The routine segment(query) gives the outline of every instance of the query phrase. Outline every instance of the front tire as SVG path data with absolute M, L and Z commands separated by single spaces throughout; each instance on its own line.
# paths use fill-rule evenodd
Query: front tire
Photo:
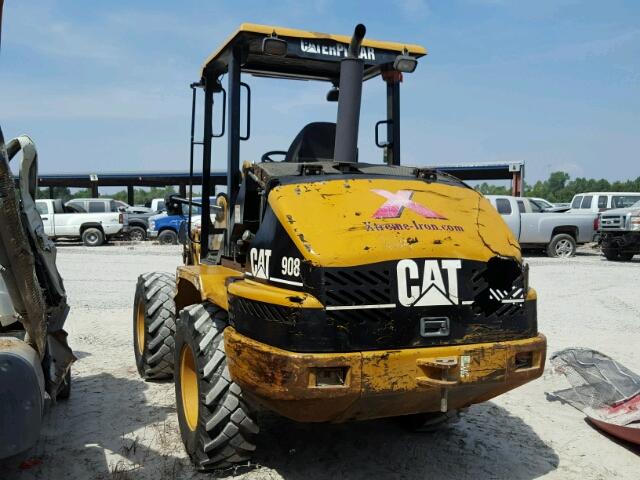
M 573 257 L 575 255 L 577 246 L 576 241 L 571 235 L 565 234 L 556 234 L 551 240 L 551 241 L 547 247 L 547 253 L 548 257 L 565 258 Z
M 226 326 L 227 312 L 211 304 L 196 304 L 182 310 L 177 324 L 175 356 L 176 367 L 175 386 L 178 418 L 181 435 L 186 450 L 196 467 L 201 470 L 224 468 L 248 461 L 255 449 L 254 437 L 259 431 L 249 406 L 243 398 L 241 389 L 230 377 L 224 348 L 223 333 Z
M 105 241 L 104 233 L 100 229 L 96 228 L 86 228 L 83 232 L 81 237 L 84 245 L 90 247 L 94 247 L 102 245 Z
M 174 338 L 176 327 L 176 308 L 174 299 L 176 288 L 175 278 L 172 274 L 161 272 L 152 272 L 139 276 L 134 300 L 133 323 L 133 339 L 136 364 L 140 376 L 146 380 L 155 380 L 172 378 L 174 369 Z
M 158 240 L 159 244 L 164 245 L 176 245 L 178 242 L 178 235 L 174 231 L 170 230 L 165 230 L 159 233 Z

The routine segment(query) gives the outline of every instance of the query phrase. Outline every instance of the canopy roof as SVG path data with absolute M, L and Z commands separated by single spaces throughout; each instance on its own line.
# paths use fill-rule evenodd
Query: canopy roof
M 212 75 L 216 77 L 226 72 L 233 49 L 238 48 L 241 56 L 242 71 L 257 75 L 303 79 L 314 79 L 330 81 L 337 81 L 339 77 L 340 59 L 345 57 L 351 38 L 346 35 L 336 35 L 272 26 L 244 23 L 227 40 L 221 47 L 207 58 L 201 68 L 201 76 Z M 418 58 L 427 54 L 426 48 L 418 45 L 372 40 L 366 37 L 363 41 L 360 56 L 365 62 L 365 79 L 378 75 L 382 69 L 390 67 L 397 55 L 404 53 Z M 272 35 L 287 41 L 287 56 L 276 56 L 263 54 L 261 48 L 263 39 Z

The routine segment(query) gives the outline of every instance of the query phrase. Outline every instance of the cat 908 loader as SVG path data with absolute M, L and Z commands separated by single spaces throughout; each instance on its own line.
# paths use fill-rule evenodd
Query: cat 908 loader
M 195 146 L 202 146 L 202 201 L 172 196 L 169 203 L 196 205 L 211 215 L 192 216 L 181 232 L 185 261 L 175 274 L 151 273 L 140 276 L 136 292 L 133 318 L 134 350 L 139 371 L 144 379 L 174 378 L 180 431 L 187 451 L 199 469 L 219 468 L 248 460 L 255 449 L 256 413 L 267 410 L 300 422 L 342 422 L 395 416 L 415 426 L 439 424 L 464 407 L 492 398 L 542 375 L 547 341 L 537 330 L 535 291 L 528 285 L 528 271 L 511 231 L 484 197 L 457 179 L 433 169 L 400 165 L 400 85 L 404 75 L 413 72 L 426 49 L 416 45 L 368 40 L 361 24 L 350 37 L 244 23 L 203 65 L 199 81 L 193 84 L 191 172 Z M 251 91 L 243 76 L 320 81 L 329 84 L 328 101 L 337 101 L 337 122 L 312 122 L 304 126 L 286 150 L 267 151 L 259 161 L 240 164 L 240 144 L 261 126 L 250 124 Z M 381 78 L 386 83 L 386 117 L 375 124 L 375 143 L 383 149 L 382 162 L 359 158 L 357 145 L 363 83 Z M 227 192 L 212 197 L 212 139 L 223 136 L 227 139 Z M 195 109 L 199 91 L 203 91 L 203 141 L 194 141 Z M 214 100 L 221 106 L 214 133 Z

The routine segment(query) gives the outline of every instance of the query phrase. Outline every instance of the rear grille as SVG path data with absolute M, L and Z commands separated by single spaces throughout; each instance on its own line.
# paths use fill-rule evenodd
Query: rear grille
M 495 342 L 530 337 L 537 332 L 535 302 L 524 302 L 527 276 L 517 260 L 496 257 L 486 262 L 464 260 L 457 274 L 458 302 L 406 306 L 398 300 L 398 261 L 389 261 L 364 266 L 317 269 L 312 279 L 305 279 L 305 285 L 312 285 L 311 292 L 325 308 L 292 308 L 255 301 L 240 297 L 230 297 L 229 312 L 230 323 L 238 333 L 272 346 L 295 352 L 342 352 Z M 425 335 L 422 328 L 427 321 L 441 319 L 448 321 L 448 334 L 439 336 Z M 422 258 L 418 262 L 418 271 L 403 288 L 411 287 L 413 292 L 423 289 L 426 266 Z M 445 274 L 443 295 L 449 300 L 449 284 Z
M 296 316 L 292 314 L 295 309 L 267 303 L 251 300 L 241 297 L 235 297 L 232 301 L 231 307 L 234 311 L 234 315 L 242 315 L 252 317 L 256 319 L 279 322 L 278 323 L 295 325 Z
M 372 270 L 359 268 L 355 269 L 324 271 L 324 290 L 327 306 L 342 306 L 375 305 L 396 303 L 391 301 L 391 289 L 388 269 Z
M 620 230 L 624 228 L 624 216 L 618 215 L 601 215 L 600 226 L 600 230 L 606 231 L 607 230 Z

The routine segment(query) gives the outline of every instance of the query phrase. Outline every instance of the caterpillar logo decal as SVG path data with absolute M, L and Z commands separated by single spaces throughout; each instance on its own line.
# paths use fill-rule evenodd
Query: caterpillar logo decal
M 249 253 L 250 267 L 251 272 L 245 272 L 245 274 L 256 279 L 261 279 L 279 283 L 298 287 L 302 287 L 303 283 L 297 280 L 292 280 L 284 278 L 280 278 L 273 275 L 270 269 L 272 267 L 271 263 L 272 249 L 252 248 Z M 280 262 L 282 267 L 281 272 L 284 275 L 295 278 L 300 276 L 301 262 L 299 258 L 283 256 Z
M 347 57 L 349 46 L 347 45 L 335 42 L 331 43 L 317 42 L 301 39 L 300 42 L 300 48 L 302 52 L 320 55 L 338 57 Z M 359 58 L 366 60 L 375 60 L 376 57 L 374 48 L 362 46 L 360 50 Z
M 271 249 L 263 249 L 251 248 L 250 255 L 251 273 L 253 277 L 258 278 L 265 279 L 269 279 L 269 269 L 270 259 L 272 251 Z
M 398 300 L 401 305 L 408 307 L 441 306 L 456 305 L 460 304 L 458 290 L 458 273 L 461 268 L 461 260 L 426 260 L 419 263 L 410 259 L 398 261 L 397 270 Z

